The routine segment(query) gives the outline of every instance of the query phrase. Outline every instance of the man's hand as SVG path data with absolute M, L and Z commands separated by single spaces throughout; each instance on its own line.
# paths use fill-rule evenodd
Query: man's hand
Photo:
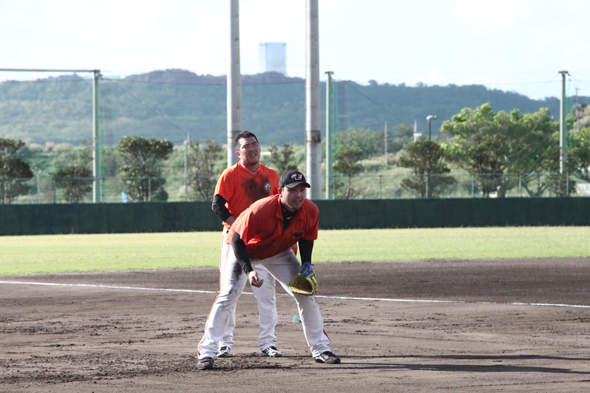
M 255 287 L 259 287 L 263 284 L 264 280 L 260 279 L 259 278 L 257 272 L 254 270 L 249 273 L 248 274 L 249 281 L 251 285 Z

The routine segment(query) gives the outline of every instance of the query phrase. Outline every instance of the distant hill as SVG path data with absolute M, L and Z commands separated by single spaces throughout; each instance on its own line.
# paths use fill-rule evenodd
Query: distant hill
M 222 85 L 226 85 L 226 76 L 198 75 L 190 71 L 179 69 L 169 69 L 164 71 L 154 71 L 143 74 L 131 75 L 123 79 L 127 81 L 147 82 L 158 83 L 191 84 L 211 85 L 209 84 Z M 263 84 L 286 83 L 304 83 L 305 79 L 294 77 L 289 77 L 277 72 L 266 72 L 266 73 L 251 75 L 242 75 L 242 84 Z
M 190 134 L 191 138 L 201 141 L 211 139 L 221 143 L 226 143 L 226 76 L 200 75 L 185 70 L 171 69 L 129 76 L 121 79 L 103 79 L 100 84 L 101 104 L 100 124 L 104 144 L 115 144 L 125 135 L 164 138 L 179 144 Z M 456 86 L 409 86 L 371 83 L 365 86 L 351 81 L 335 81 L 337 131 L 353 127 L 383 130 L 385 122 L 390 129 L 400 123 L 413 125 L 416 118 L 419 131 L 426 129 L 426 115 L 436 115 L 439 119 L 432 124 L 433 135 L 437 134 L 441 124 L 466 107 L 473 108 L 487 102 L 492 104 L 495 111 L 520 109 L 522 113 L 534 112 L 543 107 L 548 107 L 555 117 L 559 117 L 559 100 L 555 97 L 535 101 L 521 94 L 488 89 L 480 85 Z M 64 76 L 27 82 L 8 81 L 0 83 L 0 137 L 19 138 L 29 143 L 62 142 L 78 143 L 92 138 L 92 82 L 75 75 Z M 243 128 L 256 133 L 264 144 L 291 142 L 305 144 L 305 80 L 272 73 L 242 76 Z M 325 83 L 322 83 L 322 122 L 325 118 Z M 590 105 L 590 97 L 579 97 L 579 102 Z

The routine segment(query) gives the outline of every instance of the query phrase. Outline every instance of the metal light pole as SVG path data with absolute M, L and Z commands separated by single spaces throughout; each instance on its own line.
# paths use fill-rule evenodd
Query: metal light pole
M 331 199 L 330 191 L 330 187 L 332 175 L 332 145 L 331 135 L 333 132 L 333 85 L 332 76 L 334 72 L 330 71 L 326 71 L 328 78 L 326 85 L 326 191 L 325 196 L 327 200 Z
M 239 21 L 239 0 L 229 0 L 230 10 L 230 39 L 229 68 L 227 78 L 227 163 L 229 168 L 238 162 L 233 143 L 235 137 L 242 129 L 241 94 L 240 48 Z
M 565 156 L 567 149 L 567 127 L 566 118 L 567 114 L 566 89 L 566 75 L 569 75 L 568 71 L 559 71 L 562 75 L 562 90 L 561 94 L 560 117 L 560 173 L 563 174 L 565 165 Z
M 318 0 L 307 0 L 307 48 L 306 97 L 306 165 L 307 179 L 311 186 L 309 191 L 308 198 L 314 200 L 321 198 L 321 130 L 320 107 L 321 106 L 319 72 L 319 23 Z
M 432 140 L 431 139 L 431 120 L 435 120 L 438 118 L 434 115 L 430 115 L 426 117 L 426 118 L 428 125 L 428 141 Z
M 99 106 L 100 99 L 99 80 L 102 76 L 99 70 L 94 70 L 93 73 L 93 145 L 93 175 L 94 179 L 93 188 L 93 203 L 101 203 L 101 185 L 102 181 L 101 166 L 101 151 L 99 119 L 100 115 Z

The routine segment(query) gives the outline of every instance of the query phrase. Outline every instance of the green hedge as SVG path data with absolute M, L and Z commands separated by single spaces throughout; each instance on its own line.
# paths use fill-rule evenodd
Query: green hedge
M 436 199 L 354 200 L 316 201 L 321 213 L 320 225 L 321 229 L 436 227 L 528 226 L 590 225 L 590 198 L 503 198 L 499 199 Z M 117 233 L 191 231 L 214 231 L 222 229 L 219 219 L 212 211 L 210 202 L 181 202 L 167 203 L 152 202 L 148 203 L 109 204 L 53 204 L 31 205 L 0 205 L 0 235 L 24 235 L 78 233 Z

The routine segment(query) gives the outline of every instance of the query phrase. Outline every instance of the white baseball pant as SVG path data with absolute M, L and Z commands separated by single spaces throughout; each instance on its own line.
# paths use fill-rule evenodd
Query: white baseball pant
M 259 288 L 255 287 L 251 287 L 257 301 L 259 312 L 259 326 L 260 330 L 259 341 L 259 347 L 261 351 L 271 346 L 276 346 L 278 339 L 276 332 L 276 326 L 278 323 L 278 315 L 276 305 L 276 286 L 274 278 L 262 264 L 252 265 L 256 270 L 260 279 L 264 279 L 264 285 Z M 235 343 L 233 332 L 236 324 L 235 317 L 235 306 L 234 308 L 226 330 L 222 338 L 219 342 L 219 347 L 227 346 L 231 348 Z M 220 261 L 220 288 L 222 278 L 224 275 L 224 268 L 227 264 L 224 263 L 224 256 L 227 254 L 229 245 L 225 242 L 225 237 L 228 231 L 224 228 L 222 239 L 222 243 Z
M 225 264 L 220 284 L 220 291 L 214 303 L 206 323 L 204 336 L 198 346 L 199 358 L 213 357 L 217 354 L 218 346 L 232 320 L 235 318 L 235 310 L 240 296 L 248 280 L 247 276 L 243 271 L 234 254 L 233 249 L 229 246 L 224 258 Z M 268 271 L 283 287 L 287 293 L 293 297 L 297 304 L 302 323 L 303 331 L 313 357 L 317 356 L 326 351 L 330 350 L 330 341 L 324 330 L 323 321 L 319 307 L 315 297 L 302 295 L 293 293 L 288 287 L 289 282 L 298 274 L 301 264 L 291 248 L 272 257 L 262 260 L 252 259 L 252 265 L 262 264 Z

